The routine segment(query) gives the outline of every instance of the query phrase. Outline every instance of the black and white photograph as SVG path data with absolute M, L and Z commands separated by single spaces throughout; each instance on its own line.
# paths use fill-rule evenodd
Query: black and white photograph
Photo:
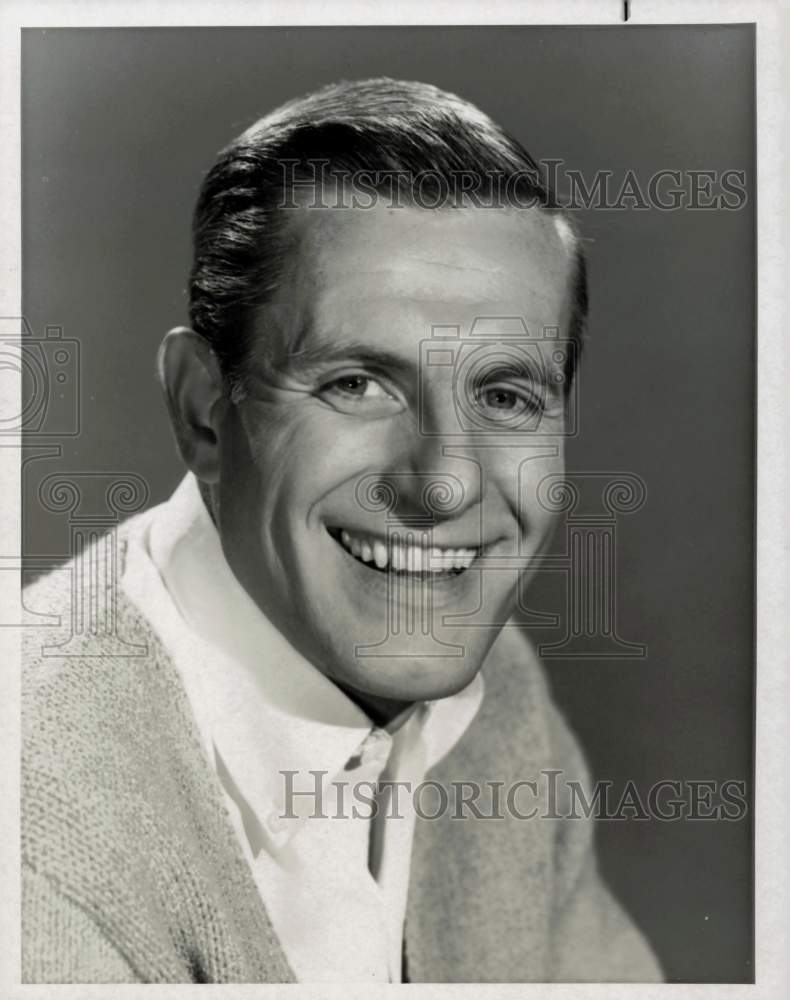
M 6 72 L 19 97 L 4 120 L 11 190 L 2 260 L 9 259 L 0 324 L 3 483 L 15 532 L 4 532 L 2 640 L 8 642 L 5 855 L 10 910 L 3 914 L 10 996 L 37 995 L 41 985 L 195 984 L 305 984 L 311 996 L 365 996 L 387 984 L 469 984 L 524 997 L 534 984 L 612 984 L 606 996 L 659 996 L 668 983 L 713 996 L 787 996 L 787 691 L 786 380 L 780 205 L 778 33 L 789 21 L 776 4 L 645 4 L 556 4 L 556 14 L 451 15 L 437 5 L 412 18 L 358 5 L 228 12 L 102 5 L 45 5 L 3 26 Z

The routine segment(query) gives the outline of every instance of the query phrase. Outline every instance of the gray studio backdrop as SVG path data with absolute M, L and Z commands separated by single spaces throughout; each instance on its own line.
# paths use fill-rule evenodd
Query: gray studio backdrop
M 754 33 L 749 25 L 670 27 L 30 30 L 23 32 L 23 310 L 36 337 L 57 326 L 67 347 L 68 384 L 55 386 L 51 401 L 75 435 L 59 438 L 52 426 L 28 437 L 24 475 L 24 545 L 33 573 L 69 554 L 69 517 L 43 507 L 37 487 L 52 472 L 136 473 L 149 487 L 148 504 L 166 499 L 182 475 L 154 376 L 153 359 L 163 331 L 185 319 L 190 217 L 199 182 L 217 150 L 256 117 L 289 97 L 340 78 L 386 75 L 428 81 L 475 101 L 521 140 L 537 159 L 559 158 L 591 179 L 597 170 L 632 171 L 644 182 L 659 169 L 745 171 L 749 193 L 754 179 Z M 617 629 L 623 640 L 647 646 L 645 658 L 553 659 L 547 664 L 554 690 L 587 750 L 594 775 L 621 790 L 630 779 L 643 795 L 657 780 L 743 780 L 751 793 L 753 718 L 753 598 L 755 274 L 754 199 L 736 211 L 585 210 L 577 214 L 589 248 L 592 297 L 590 339 L 582 371 L 579 434 L 568 443 L 568 468 L 576 472 L 631 472 L 648 486 L 645 505 L 617 521 Z M 671 980 L 735 982 L 752 980 L 752 810 L 740 821 L 603 820 L 596 831 L 603 870 L 618 894 L 653 943 Z M 534 612 L 563 611 L 563 574 L 541 574 L 527 596 Z M 531 628 L 537 642 L 561 641 L 567 621 L 554 628 Z M 77 349 L 80 385 L 72 401 Z M 554 551 L 562 555 L 565 537 L 559 530 Z

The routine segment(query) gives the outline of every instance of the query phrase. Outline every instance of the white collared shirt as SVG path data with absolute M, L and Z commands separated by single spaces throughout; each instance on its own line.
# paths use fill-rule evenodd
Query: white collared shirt
M 427 771 L 451 750 L 471 722 L 483 698 L 483 682 L 480 673 L 462 692 L 440 701 L 419 703 L 383 730 L 286 640 L 245 592 L 225 560 L 217 531 L 200 496 L 196 478 L 188 473 L 169 501 L 143 514 L 134 559 L 151 561 L 158 586 L 133 589 L 125 576 L 122 584 L 158 633 L 181 674 L 209 760 L 214 761 L 233 822 L 269 916 L 299 982 L 363 981 L 400 983 L 402 942 L 415 814 L 413 796 L 402 790 L 379 791 L 379 814 L 371 821 L 369 804 L 380 778 L 416 787 Z

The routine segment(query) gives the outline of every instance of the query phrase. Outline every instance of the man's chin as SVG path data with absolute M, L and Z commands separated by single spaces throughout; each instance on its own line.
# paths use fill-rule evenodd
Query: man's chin
M 482 666 L 482 657 L 464 655 L 462 648 L 455 656 L 450 650 L 429 655 L 374 655 L 357 657 L 353 672 L 344 671 L 343 679 L 333 678 L 340 688 L 366 711 L 368 706 L 389 712 L 391 719 L 407 706 L 417 702 L 438 700 L 452 696 L 469 685 Z

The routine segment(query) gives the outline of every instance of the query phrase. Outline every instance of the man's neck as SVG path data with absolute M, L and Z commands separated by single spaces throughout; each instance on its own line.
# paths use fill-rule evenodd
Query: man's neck
M 415 709 L 418 703 L 388 699 L 358 691 L 349 687 L 337 684 L 338 686 L 349 699 L 365 712 L 375 725 L 381 728 L 388 728 L 396 719 L 400 725 Z

